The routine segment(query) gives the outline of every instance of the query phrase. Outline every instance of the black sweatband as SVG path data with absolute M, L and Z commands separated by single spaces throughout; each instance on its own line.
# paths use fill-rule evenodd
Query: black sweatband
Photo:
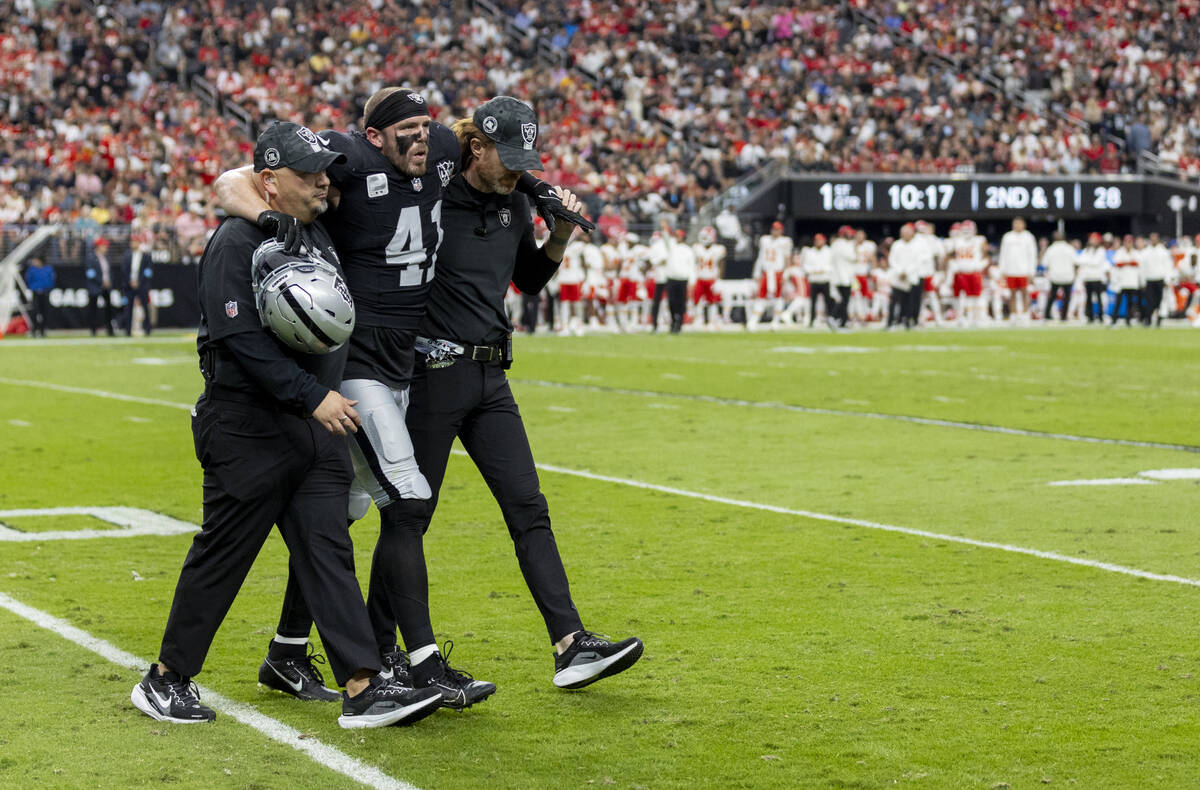
M 412 91 L 400 90 L 389 95 L 378 104 L 366 120 L 366 127 L 381 130 L 391 125 L 410 118 L 430 114 L 429 106 L 420 95 Z

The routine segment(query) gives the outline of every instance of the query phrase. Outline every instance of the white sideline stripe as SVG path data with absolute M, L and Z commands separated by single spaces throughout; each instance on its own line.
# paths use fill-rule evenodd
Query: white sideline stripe
M 775 401 L 755 401 L 685 393 L 674 393 L 528 379 L 510 378 L 514 382 L 544 387 L 651 398 L 682 399 L 720 405 L 782 410 L 815 415 L 872 419 L 902 422 L 939 427 L 970 430 L 1024 437 L 1056 439 L 1065 441 L 1200 453 L 1200 446 L 1098 437 L 1012 428 L 1002 426 L 893 414 L 802 406 Z
M 200 687 L 204 702 L 216 710 L 258 731 L 272 740 L 302 752 L 316 762 L 363 785 L 380 790 L 418 790 L 414 786 L 396 779 L 310 736 L 301 738 L 302 732 L 264 714 L 249 705 L 229 699 L 204 687 Z M 44 629 L 48 630 L 97 654 L 111 663 L 140 673 L 144 672 L 150 663 L 45 612 L 26 605 L 0 592 L 0 606 Z M 144 716 L 130 706 L 130 716 Z
M 609 476 L 547 464 L 536 464 L 539 470 L 660 492 L 721 504 L 781 514 L 798 516 L 811 519 L 927 538 L 1036 557 L 1156 581 L 1163 581 L 1200 587 L 1200 580 L 1166 574 L 1160 574 L 1120 565 L 1018 546 L 869 521 L 718 496 L 624 478 Z M 464 451 L 454 450 L 454 454 L 467 455 Z
M 62 385 L 39 381 L 25 380 L 0 377 L 0 384 L 5 384 L 46 389 L 72 394 L 81 394 L 148 405 L 155 405 L 187 410 L 189 411 L 193 408 L 192 404 L 184 404 L 157 399 L 122 394 L 99 390 Z

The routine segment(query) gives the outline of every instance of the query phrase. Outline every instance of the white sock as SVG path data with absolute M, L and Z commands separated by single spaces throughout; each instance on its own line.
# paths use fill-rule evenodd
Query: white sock
M 308 637 L 284 637 L 276 633 L 272 640 L 279 644 L 300 645 L 302 646 L 307 644 L 309 640 Z
M 414 666 L 421 663 L 431 656 L 436 655 L 439 651 L 436 644 L 430 644 L 418 648 L 409 652 L 410 662 Z

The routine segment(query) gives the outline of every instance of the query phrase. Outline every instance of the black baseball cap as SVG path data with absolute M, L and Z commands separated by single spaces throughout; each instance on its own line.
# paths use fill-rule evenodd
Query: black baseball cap
M 254 171 L 258 172 L 264 169 L 290 168 L 301 172 L 312 173 L 324 171 L 330 164 L 347 160 L 345 155 L 332 150 L 314 133 L 308 128 L 292 122 L 275 122 L 258 136 L 254 154 Z
M 538 126 L 536 114 L 530 106 L 512 97 L 499 95 L 478 108 L 473 115 L 473 123 L 486 136 L 496 144 L 500 160 L 509 170 L 543 170 L 541 159 L 535 147 L 538 134 Z

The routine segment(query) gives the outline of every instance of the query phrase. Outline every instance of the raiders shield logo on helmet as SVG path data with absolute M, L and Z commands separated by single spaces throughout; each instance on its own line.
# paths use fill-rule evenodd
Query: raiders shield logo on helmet
M 503 227 L 509 227 L 512 217 L 510 208 L 501 208 L 498 212 L 500 222 Z

